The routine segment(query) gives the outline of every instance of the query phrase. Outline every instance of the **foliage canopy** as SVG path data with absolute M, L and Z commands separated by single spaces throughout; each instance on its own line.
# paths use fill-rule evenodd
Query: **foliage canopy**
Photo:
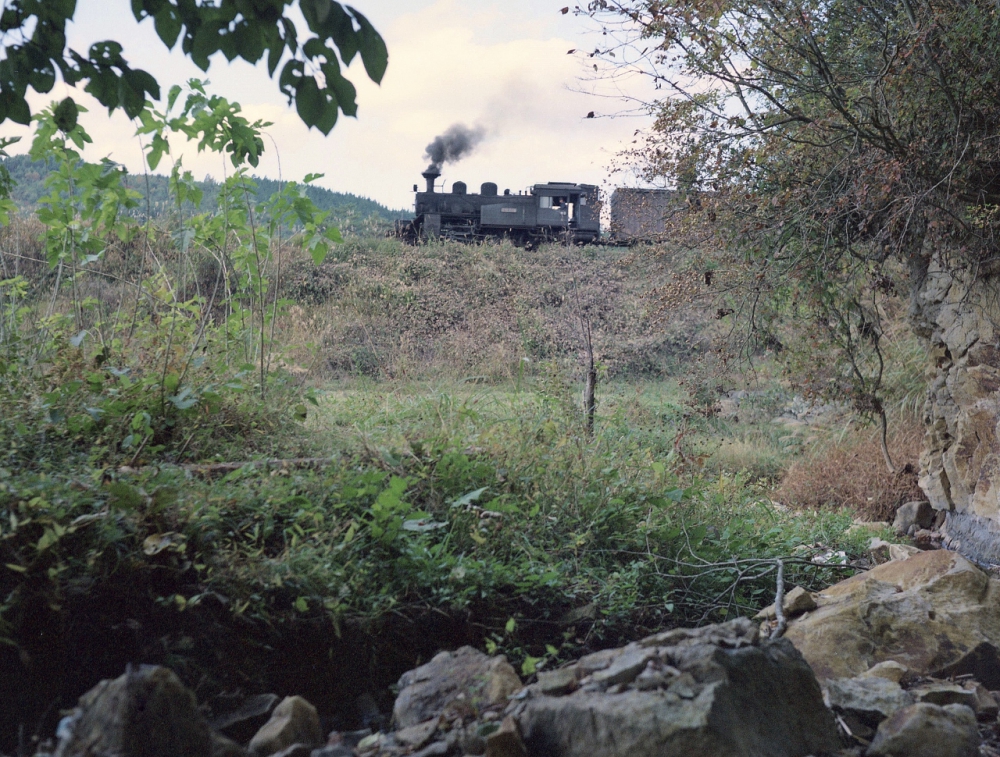
M 656 120 L 646 142 L 627 155 L 645 179 L 668 184 L 689 195 L 694 213 L 677 214 L 675 234 L 706 252 L 706 286 L 726 302 L 717 312 L 741 324 L 745 354 L 777 343 L 776 323 L 793 321 L 813 356 L 821 341 L 842 357 L 811 369 L 827 393 L 850 397 L 860 413 L 886 420 L 879 393 L 885 369 L 883 350 L 887 302 L 898 289 L 919 291 L 932 267 L 974 281 L 991 272 L 997 258 L 1000 227 L 1000 104 L 994 93 L 1000 77 L 1000 19 L 994 4 L 948 0 L 881 0 L 863 4 L 839 0 L 595 0 L 579 11 L 600 20 L 612 44 L 593 53 L 616 69 L 637 70 L 650 77 L 662 98 L 650 105 Z
M 209 69 L 211 56 L 220 51 L 230 62 L 238 57 L 255 64 L 266 56 L 269 74 L 273 77 L 280 66 L 279 89 L 295 104 L 303 123 L 328 135 L 341 112 L 351 117 L 357 113 L 356 88 L 340 71 L 359 54 L 370 79 L 380 83 L 389 61 L 385 43 L 366 17 L 352 7 L 328 0 L 200 0 L 132 0 L 132 10 L 137 22 L 152 17 L 157 35 L 170 50 L 180 41 L 182 52 L 204 71 Z M 8 120 L 27 125 L 32 117 L 26 98 L 28 88 L 42 94 L 52 91 L 58 74 L 70 85 L 86 82 L 85 89 L 111 112 L 121 107 L 131 119 L 140 116 L 147 98 L 160 99 L 160 87 L 154 75 L 130 65 L 119 42 L 110 39 L 93 44 L 85 55 L 67 47 L 66 26 L 76 14 L 76 0 L 12 0 L 4 4 L 0 20 L 0 40 L 7 56 L 0 63 L 0 123 Z M 54 112 L 60 129 L 70 132 L 77 121 L 77 107 L 69 97 Z M 312 35 L 302 41 L 289 13 L 297 5 Z

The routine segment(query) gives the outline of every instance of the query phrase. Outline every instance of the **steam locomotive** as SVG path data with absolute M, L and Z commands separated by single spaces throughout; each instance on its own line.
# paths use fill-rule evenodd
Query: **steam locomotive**
M 415 218 L 411 221 L 397 221 L 395 232 L 397 236 L 412 243 L 430 238 L 445 238 L 471 242 L 494 238 L 507 238 L 516 244 L 528 247 L 549 241 L 583 244 L 597 240 L 600 234 L 599 190 L 597 186 L 558 182 L 534 185 L 527 194 L 511 194 L 509 189 L 500 196 L 496 183 L 483 183 L 479 194 L 468 193 L 465 182 L 453 182 L 451 193 L 435 192 L 435 183 L 441 172 L 433 166 L 421 175 L 426 179 L 426 192 L 420 192 L 415 184 Z

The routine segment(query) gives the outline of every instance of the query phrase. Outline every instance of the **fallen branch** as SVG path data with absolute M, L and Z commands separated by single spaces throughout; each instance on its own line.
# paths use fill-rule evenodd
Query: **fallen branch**
M 781 559 L 777 559 L 776 597 L 775 602 L 775 613 L 777 621 L 777 625 L 770 635 L 770 639 L 773 640 L 780 638 L 785 632 L 787 628 L 787 619 L 783 607 L 785 593 L 784 576 L 784 564 Z
M 330 457 L 315 458 L 268 459 L 237 462 L 183 464 L 175 466 L 192 474 L 208 478 L 224 475 L 246 468 L 258 469 L 269 468 L 286 470 L 293 469 L 322 468 L 334 462 L 334 458 Z M 160 466 L 145 466 L 138 468 L 133 468 L 129 466 L 123 466 L 117 469 L 119 473 L 134 473 Z

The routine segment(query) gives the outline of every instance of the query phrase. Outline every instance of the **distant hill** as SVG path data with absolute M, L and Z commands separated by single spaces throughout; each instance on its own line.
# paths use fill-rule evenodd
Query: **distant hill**
M 335 192 L 318 186 L 311 186 L 307 188 L 308 197 L 322 210 L 329 210 L 337 223 L 345 227 L 388 224 L 398 219 L 412 218 L 412 212 L 391 209 L 371 199 L 348 193 Z M 12 198 L 23 210 L 32 210 L 45 192 L 44 181 L 48 170 L 45 163 L 32 161 L 28 155 L 19 155 L 0 160 L 16 182 Z M 131 173 L 126 179 L 128 186 L 146 197 L 148 187 L 148 206 L 153 217 L 165 215 L 172 210 L 168 192 L 168 177 L 160 174 L 140 175 Z M 197 183 L 204 193 L 201 210 L 212 209 L 216 206 L 220 184 L 209 177 Z M 279 190 L 279 182 L 273 179 L 253 176 L 259 200 L 267 199 Z M 144 200 L 137 213 L 144 216 L 147 207 Z

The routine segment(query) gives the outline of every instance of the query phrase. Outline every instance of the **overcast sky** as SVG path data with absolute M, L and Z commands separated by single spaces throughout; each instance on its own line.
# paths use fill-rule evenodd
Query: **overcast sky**
M 211 91 L 240 102 L 247 117 L 273 121 L 257 173 L 277 178 L 280 170 L 284 179 L 300 179 L 309 172 L 326 174 L 318 183 L 331 189 L 365 195 L 397 209 L 412 206 L 412 187 L 426 166 L 423 150 L 434 137 L 456 122 L 485 127 L 488 136 L 471 156 L 443 170 L 445 183 L 464 179 L 472 189 L 487 180 L 516 191 L 537 182 L 554 181 L 607 184 L 607 167 L 615 155 L 649 119 L 623 115 L 629 105 L 609 95 L 623 85 L 589 81 L 593 62 L 581 54 L 567 55 L 568 49 L 592 50 L 601 44 L 601 33 L 589 21 L 560 13 L 567 0 L 356 0 L 356 5 L 385 37 L 390 56 L 388 70 L 380 87 L 370 83 L 358 58 L 347 74 L 358 89 L 358 118 L 342 118 L 328 137 L 305 127 L 269 77 L 263 61 L 257 68 L 239 60 L 231 64 L 217 54 L 207 75 Z M 155 74 L 165 94 L 171 85 L 205 75 L 178 51 L 168 52 L 153 31 L 152 21 L 136 24 L 127 0 L 79 0 L 69 46 L 84 52 L 93 42 L 109 38 L 120 41 L 131 64 Z M 106 156 L 141 172 L 141 150 L 132 125 L 120 112 L 112 118 L 91 98 L 60 83 L 49 95 L 30 98 L 33 110 L 69 94 L 91 110 L 81 120 L 94 139 L 85 156 L 94 161 Z M 174 151 L 199 179 L 208 174 L 220 179 L 226 167 L 221 159 L 175 142 Z M 1 128 L 4 135 L 29 133 L 6 122 Z M 585 119 L 590 110 L 605 118 Z M 18 146 L 26 152 L 28 138 Z

